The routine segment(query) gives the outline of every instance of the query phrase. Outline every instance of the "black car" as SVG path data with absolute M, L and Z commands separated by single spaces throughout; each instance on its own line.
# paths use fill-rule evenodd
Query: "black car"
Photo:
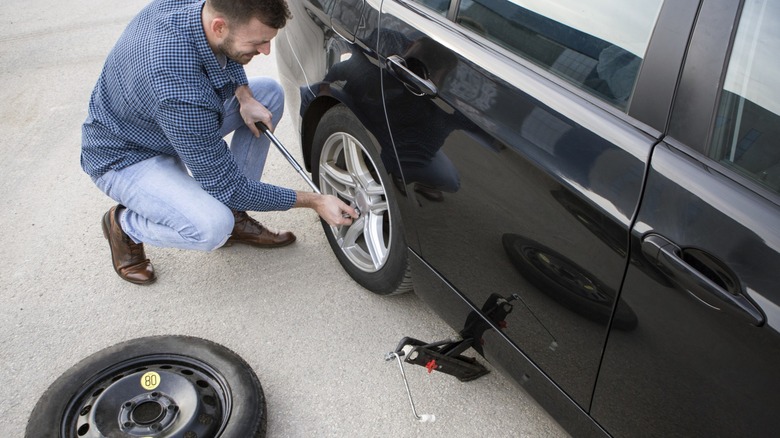
M 289 2 L 294 18 L 277 38 L 276 53 L 289 109 L 300 129 L 303 157 L 320 188 L 358 206 L 363 216 L 350 227 L 324 227 L 330 243 L 346 271 L 360 284 L 379 295 L 413 290 L 494 365 L 511 375 L 574 436 L 777 436 L 780 424 L 780 172 L 780 0 L 303 0 Z

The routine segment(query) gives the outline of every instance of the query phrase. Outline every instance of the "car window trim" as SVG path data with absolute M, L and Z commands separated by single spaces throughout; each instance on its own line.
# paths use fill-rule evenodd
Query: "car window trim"
M 455 21 L 461 0 L 451 0 L 446 18 L 424 5 L 413 0 L 386 0 L 402 4 L 425 17 L 451 29 L 468 39 L 496 53 L 508 57 L 583 98 L 615 115 L 619 116 L 630 123 L 634 120 L 640 122 L 634 125 L 657 138 L 668 132 L 677 89 L 683 74 L 683 70 L 689 44 L 693 37 L 694 28 L 703 0 L 666 0 L 663 4 L 649 41 L 648 47 L 627 110 L 622 111 L 550 72 L 519 55 L 459 25 Z M 626 113 L 630 118 L 621 117 Z
M 707 155 L 720 99 L 734 39 L 742 8 L 743 1 L 733 2 L 726 0 L 703 0 L 680 77 L 679 87 L 674 100 L 668 131 L 670 136 L 703 155 Z M 730 29 L 724 33 L 722 29 Z
M 403 17 L 406 22 L 422 23 L 420 20 L 428 20 L 441 29 L 429 27 L 419 30 L 434 37 L 443 32 L 464 40 L 475 46 L 475 52 L 490 53 L 498 62 L 480 67 L 515 87 L 520 78 L 524 84 L 535 85 L 521 89 L 533 98 L 550 106 L 552 110 L 580 123 L 587 129 L 599 134 L 604 134 L 604 129 L 600 129 L 601 124 L 597 119 L 584 123 L 582 115 L 596 107 L 600 112 L 598 116 L 591 116 L 600 118 L 609 116 L 615 118 L 657 140 L 661 138 L 662 132 L 641 120 L 626 113 L 560 77 L 503 47 L 436 13 L 432 10 L 412 0 L 384 0 L 382 8 L 385 14 L 385 4 L 397 4 L 400 11 L 405 10 L 416 15 L 417 19 L 413 20 L 408 16 Z M 567 103 L 578 102 L 578 109 L 587 107 L 587 111 L 575 111 L 571 105 L 562 103 L 555 106 L 553 102 L 562 102 L 561 99 L 545 98 L 551 93 L 564 97 Z M 631 150 L 631 154 L 640 159 L 647 160 L 646 151 Z M 613 144 L 629 144 L 609 136 L 604 137 Z M 466 59 L 472 60 L 480 56 L 468 56 L 459 52 Z M 438 38 L 439 43 L 445 43 L 442 38 Z M 624 134 L 630 137 L 633 133 Z
M 732 181 L 737 186 L 741 187 L 741 189 L 749 191 L 770 203 L 780 207 L 780 194 L 777 193 L 716 160 L 702 154 L 698 151 L 672 137 L 667 137 L 659 144 L 664 144 L 667 146 L 697 162 L 710 173 L 716 174 L 722 178 Z
M 449 9 L 447 15 L 447 19 L 453 22 L 455 22 L 455 21 L 457 17 L 457 13 L 460 7 L 461 0 L 451 0 L 450 3 Z
M 701 4 L 701 0 L 666 0 L 663 5 L 650 40 L 628 109 L 628 114 L 648 124 L 662 133 L 667 133 L 675 94 L 680 79 L 688 47 Z
M 718 109 L 723 92 L 723 87 L 744 2 L 726 9 L 722 5 L 730 2 L 723 0 L 704 0 L 701 16 L 697 23 L 691 43 L 690 54 L 686 59 L 670 122 L 669 133 L 665 140 L 670 145 L 697 160 L 705 166 L 776 205 L 780 205 L 780 194 L 762 185 L 750 178 L 710 157 L 710 145 L 714 131 Z M 719 36 L 710 30 L 731 24 L 730 32 L 721 32 Z M 702 70 L 708 75 L 705 79 L 696 80 L 695 75 L 701 75 Z M 721 67 L 713 71 L 713 65 Z

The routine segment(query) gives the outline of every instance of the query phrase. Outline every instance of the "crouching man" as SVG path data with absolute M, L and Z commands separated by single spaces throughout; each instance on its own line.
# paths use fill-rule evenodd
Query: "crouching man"
M 357 212 L 334 196 L 295 191 L 260 182 L 270 142 L 254 127 L 257 121 L 273 128 L 283 115 L 284 93 L 277 82 L 268 78 L 247 78 L 243 66 L 258 54 L 269 55 L 271 41 L 291 17 L 285 0 L 154 0 L 132 20 L 109 54 L 89 102 L 89 114 L 82 128 L 81 166 L 101 190 L 118 203 L 103 216 L 102 227 L 109 244 L 114 269 L 122 279 L 138 284 L 149 284 L 156 278 L 152 263 L 145 257 L 144 242 L 156 246 L 211 251 L 225 244 L 242 243 L 263 247 L 280 247 L 296 241 L 292 232 L 269 230 L 248 215 L 247 211 L 287 210 L 294 207 L 310 207 L 331 225 L 350 225 Z M 232 131 L 233 136 L 229 147 L 222 138 Z

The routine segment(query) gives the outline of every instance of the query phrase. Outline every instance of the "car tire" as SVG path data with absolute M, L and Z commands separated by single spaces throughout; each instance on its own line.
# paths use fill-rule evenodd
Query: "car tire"
M 264 437 L 266 430 L 266 402 L 260 383 L 249 365 L 235 353 L 223 346 L 200 338 L 181 336 L 157 336 L 131 340 L 106 348 L 84 359 L 60 376 L 45 392 L 32 411 L 25 434 L 27 438 L 57 437 L 62 438 L 131 436 L 158 437 L 216 437 L 231 438 Z
M 349 205 L 361 207 L 360 218 L 348 226 L 333 227 L 322 221 L 328 241 L 337 258 L 347 273 L 358 283 L 370 291 L 380 295 L 391 295 L 412 291 L 412 282 L 406 244 L 398 205 L 390 184 L 391 180 L 380 159 L 376 142 L 350 110 L 342 105 L 337 105 L 326 112 L 316 129 L 312 145 L 311 165 L 314 180 L 323 193 L 337 196 Z

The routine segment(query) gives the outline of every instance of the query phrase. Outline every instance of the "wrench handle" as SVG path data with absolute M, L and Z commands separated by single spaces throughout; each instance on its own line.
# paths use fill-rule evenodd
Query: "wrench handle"
M 314 183 L 308 175 L 298 163 L 295 159 L 272 133 L 268 127 L 263 122 L 256 122 L 255 124 L 258 129 L 263 132 L 276 147 L 299 174 L 315 193 L 322 194 L 319 188 Z M 343 217 L 347 218 L 352 217 L 344 212 Z M 356 207 L 353 208 L 360 214 L 360 210 Z
M 321 194 L 320 190 L 302 168 L 295 159 L 281 143 L 271 132 L 267 125 L 262 122 L 256 122 L 255 125 L 259 130 L 265 134 L 267 138 L 271 141 L 304 180 L 316 194 Z

